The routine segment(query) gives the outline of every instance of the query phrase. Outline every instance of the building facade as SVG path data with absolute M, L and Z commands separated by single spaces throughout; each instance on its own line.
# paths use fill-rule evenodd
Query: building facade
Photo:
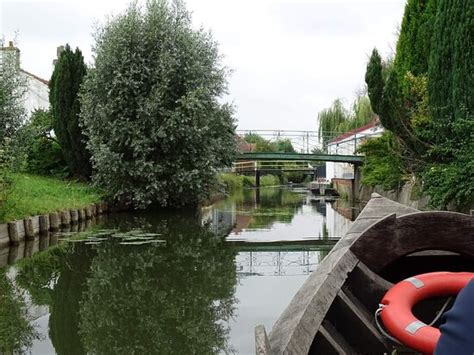
M 0 48 L 0 63 L 3 63 L 3 59 L 7 56 L 13 56 L 16 63 L 16 67 L 20 74 L 25 80 L 27 86 L 23 100 L 23 104 L 27 114 L 27 117 L 30 117 L 32 112 L 38 109 L 49 110 L 49 83 L 48 81 L 22 69 L 20 65 L 20 49 L 14 46 L 12 41 L 10 41 L 8 46 Z
M 381 136 L 384 130 L 379 121 L 378 117 L 375 117 L 373 121 L 363 126 L 347 132 L 333 139 L 328 143 L 327 150 L 327 154 L 350 155 L 357 155 L 357 150 L 364 141 L 369 138 Z M 328 180 L 337 179 L 354 179 L 354 168 L 352 164 L 346 163 L 342 163 L 326 162 L 326 176 Z

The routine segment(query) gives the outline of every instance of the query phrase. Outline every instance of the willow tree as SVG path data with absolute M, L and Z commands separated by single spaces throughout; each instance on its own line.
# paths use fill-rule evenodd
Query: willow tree
M 331 106 L 331 107 L 324 109 L 318 113 L 318 119 L 319 127 L 318 131 L 319 139 L 323 144 L 325 148 L 329 140 L 335 137 L 341 133 L 340 128 L 342 124 L 348 121 L 349 114 L 345 107 L 340 99 L 336 99 Z
M 85 75 L 87 70 L 82 53 L 78 48 L 73 52 L 68 44 L 61 53 L 56 64 L 49 84 L 50 90 L 49 97 L 53 119 L 53 127 L 71 174 L 83 178 L 89 178 L 91 173 L 90 155 L 86 148 L 85 137 L 82 132 L 79 122 L 80 103 L 78 94 Z
M 217 45 L 210 33 L 192 26 L 191 17 L 181 1 L 151 0 L 142 8 L 135 2 L 123 13 L 107 22 L 96 34 L 95 55 L 95 68 L 88 73 L 84 86 L 82 116 L 95 171 L 94 180 L 119 202 L 141 207 L 152 204 L 180 206 L 195 203 L 207 196 L 214 185 L 216 170 L 231 163 L 236 149 L 235 128 L 231 105 L 221 103 L 221 97 L 226 91 L 226 70 L 221 64 Z
M 319 126 L 318 130 L 319 136 L 319 140 L 323 143 L 323 147 L 325 147 L 329 141 L 339 135 L 352 129 L 360 127 L 368 123 L 374 119 L 374 115 L 369 98 L 365 95 L 359 95 L 353 103 L 350 110 L 346 109 L 340 99 L 336 99 L 333 103 L 331 107 L 322 110 L 318 115 L 318 120 Z

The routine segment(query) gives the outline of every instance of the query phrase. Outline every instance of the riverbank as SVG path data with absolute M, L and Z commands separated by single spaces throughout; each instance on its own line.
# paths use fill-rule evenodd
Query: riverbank
M 64 181 L 53 178 L 26 174 L 12 174 L 11 179 L 12 183 L 5 200 L 0 209 L 0 223 L 4 223 L 19 219 L 25 218 L 30 216 L 46 214 L 57 211 L 82 208 L 94 203 L 100 202 L 103 196 L 99 190 L 87 184 L 74 181 Z
M 220 173 L 218 176 L 218 180 L 220 184 L 224 186 L 226 192 L 229 192 L 241 189 L 245 187 L 255 187 L 255 176 L 240 175 L 236 175 L 231 173 Z M 260 179 L 260 187 L 270 187 L 277 186 L 281 184 L 278 176 L 272 175 L 263 175 Z
M 170 353 L 209 353 L 231 349 L 240 354 L 251 354 L 254 349 L 254 326 L 263 323 L 268 328 L 272 325 L 297 291 L 329 251 L 334 238 L 346 232 L 351 222 L 335 205 L 313 200 L 311 196 L 286 188 L 266 188 L 260 190 L 260 204 L 257 200 L 257 189 L 243 189 L 198 214 L 183 210 L 162 209 L 109 213 L 22 241 L 16 246 L 0 247 L 0 276 L 17 286 L 20 291 L 34 296 L 22 303 L 27 319 L 40 319 L 31 322 L 40 337 L 26 350 L 32 353 L 60 353 L 61 349 L 81 349 L 91 339 L 98 348 L 118 352 L 125 349 L 129 352 L 153 353 L 154 349 L 170 349 Z M 105 231 L 118 229 L 125 234 L 137 232 L 148 238 L 158 233 L 158 241 L 148 243 L 122 242 L 116 238 L 101 243 L 69 241 L 78 230 L 102 240 Z M 193 332 L 184 334 L 186 348 L 180 335 L 161 338 L 152 335 L 166 333 L 166 324 L 174 324 L 181 329 L 200 329 L 201 333 L 210 334 L 205 343 Z M 123 342 L 107 343 L 112 333 L 97 337 L 97 321 L 106 319 L 109 325 L 103 329 L 114 331 Z M 22 318 L 13 319 L 3 312 L 1 322 L 17 325 Z M 133 333 L 134 342 L 129 341 L 134 324 L 144 324 L 143 328 Z M 151 313 L 162 316 L 143 319 L 145 307 Z M 114 305 L 124 305 L 120 310 L 107 308 L 112 298 Z M 10 336 L 15 341 L 21 333 L 16 332 Z M 83 322 L 76 314 L 88 316 Z M 162 314 L 169 309 L 182 311 Z M 16 293 L 8 292 L 6 297 L 15 297 Z M 152 345 L 146 339 L 156 339 Z M 271 240 L 281 242 L 263 244 Z
M 368 202 L 372 193 L 377 193 L 386 198 L 406 206 L 420 210 L 430 210 L 429 201 L 428 197 L 420 195 L 420 187 L 412 182 L 407 182 L 398 189 L 389 191 L 385 190 L 381 185 L 375 186 L 361 185 L 357 191 L 353 191 L 353 184 L 351 179 L 333 179 L 333 184 L 335 188 L 341 196 L 347 196 L 348 199 L 354 199 L 363 203 Z

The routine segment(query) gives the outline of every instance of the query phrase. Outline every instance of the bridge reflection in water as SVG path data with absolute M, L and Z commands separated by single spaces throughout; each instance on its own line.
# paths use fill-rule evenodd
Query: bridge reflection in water
M 236 257 L 235 261 L 236 265 L 237 273 L 239 277 L 255 276 L 284 276 L 307 275 L 314 271 L 317 266 L 329 250 L 314 251 L 316 250 L 302 250 L 300 251 L 284 251 L 262 252 L 257 251 L 239 252 Z
M 247 278 L 253 276 L 286 276 L 307 275 L 311 273 L 328 253 L 338 240 L 348 229 L 352 221 L 356 218 L 358 210 L 345 201 L 328 202 L 316 199 L 301 188 L 299 190 L 282 188 L 266 190 L 249 189 L 244 192 L 244 198 L 236 199 L 229 198 L 223 203 L 212 206 L 203 213 L 203 223 L 207 223 L 216 235 L 227 235 L 227 241 L 233 244 L 237 252 L 235 261 L 237 273 L 240 278 Z M 278 208 L 275 208 L 275 200 L 278 200 Z M 257 199 L 257 191 L 261 197 Z

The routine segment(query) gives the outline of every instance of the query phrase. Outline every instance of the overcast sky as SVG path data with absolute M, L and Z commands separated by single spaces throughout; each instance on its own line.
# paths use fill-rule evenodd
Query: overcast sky
M 371 50 L 376 46 L 385 56 L 392 52 L 396 38 L 395 34 L 402 18 L 405 0 L 339 0 L 186 0 L 188 7 L 193 13 L 193 21 L 196 26 L 202 25 L 213 32 L 215 39 L 219 42 L 225 65 L 233 70 L 229 83 L 229 94 L 226 99 L 235 105 L 239 129 L 292 129 L 315 130 L 318 111 L 330 105 L 335 98 L 342 97 L 348 105 L 352 102 L 356 92 L 363 87 L 366 63 Z M 21 50 L 21 62 L 22 68 L 48 80 L 52 72 L 52 61 L 56 56 L 56 46 L 67 43 L 74 47 L 79 45 L 88 63 L 92 61 L 91 48 L 93 41 L 94 24 L 103 22 L 107 15 L 122 12 L 126 7 L 129 0 L 82 0 L 44 1 L 0 0 L 0 31 L 8 42 L 18 30 L 18 45 Z

